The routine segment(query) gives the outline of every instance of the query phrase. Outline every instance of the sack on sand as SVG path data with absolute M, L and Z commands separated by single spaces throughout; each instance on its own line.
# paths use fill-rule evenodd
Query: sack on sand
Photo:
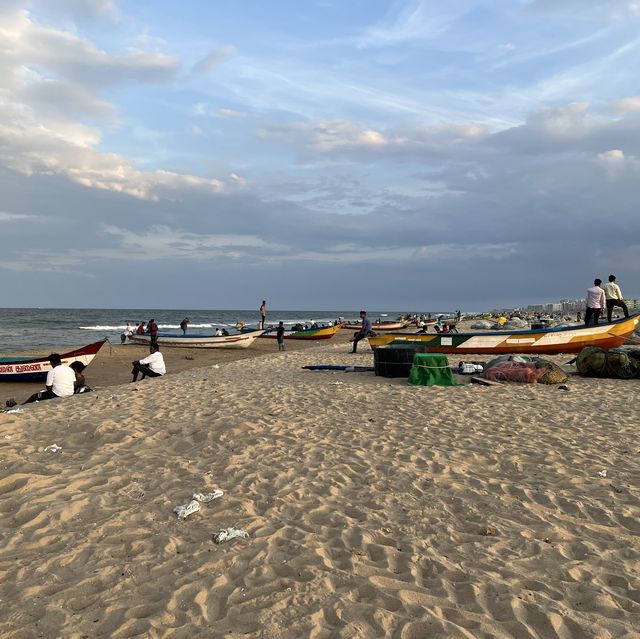
M 628 379 L 640 377 L 640 349 L 614 349 L 606 350 L 599 347 L 589 346 L 582 349 L 576 359 L 576 368 L 580 375 L 591 377 L 602 377 L 618 379 Z
M 554 363 L 546 360 L 542 360 L 533 362 L 525 362 L 508 360 L 496 363 L 492 366 L 485 369 L 483 377 L 491 381 L 518 383 L 560 384 L 567 381 L 568 375 L 558 366 Z

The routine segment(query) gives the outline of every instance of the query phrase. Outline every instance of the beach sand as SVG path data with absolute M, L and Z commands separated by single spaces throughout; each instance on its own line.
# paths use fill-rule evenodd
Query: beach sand
M 511 386 L 409 387 L 404 380 L 377 378 L 371 373 L 311 372 L 300 369 L 304 364 L 372 364 L 371 351 L 362 344 L 361 353 L 350 355 L 345 337 L 298 350 L 190 369 L 162 378 L 104 388 L 94 393 L 22 407 L 22 413 L 0 414 L 0 572 L 0 635 L 4 639 L 40 637 L 321 638 L 614 638 L 640 636 L 640 482 L 637 403 L 640 396 L 639 381 L 569 379 L 566 391 L 554 386 Z M 171 509 L 190 500 L 192 492 L 225 491 L 186 520 L 180 522 Z M 211 534 L 232 525 L 247 531 L 250 537 L 216 545 Z M 122 362 L 130 362 L 133 347 L 123 347 Z M 90 381 L 99 375 L 92 363 Z M 61 451 L 44 450 L 55 443 Z

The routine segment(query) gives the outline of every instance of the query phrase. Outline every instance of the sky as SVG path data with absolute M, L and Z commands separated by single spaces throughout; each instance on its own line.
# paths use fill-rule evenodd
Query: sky
M 271 309 L 480 310 L 582 297 L 595 278 L 615 273 L 626 298 L 640 297 L 640 0 L 278 0 L 0 0 L 0 306 L 11 307 L 254 309 L 266 298 Z

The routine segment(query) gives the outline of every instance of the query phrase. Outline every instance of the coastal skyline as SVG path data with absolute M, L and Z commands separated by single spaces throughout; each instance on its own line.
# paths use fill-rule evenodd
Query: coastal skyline
M 195 2 L 88 0 L 8 0 L 0 5 L 0 159 L 3 307 L 252 308 L 266 298 L 271 308 L 400 308 L 483 309 L 524 306 L 552 299 L 581 298 L 593 279 L 615 273 L 626 297 L 640 298 L 640 253 L 640 91 L 635 80 L 640 12 L 639 1 L 516 0 L 454 1 L 442 6 L 424 1 Z

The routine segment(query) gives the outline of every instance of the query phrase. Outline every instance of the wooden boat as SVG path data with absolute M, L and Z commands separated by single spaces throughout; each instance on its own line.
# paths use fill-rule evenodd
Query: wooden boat
M 51 369 L 47 354 L 40 356 L 18 357 L 0 357 L 0 381 L 13 382 L 25 381 L 32 382 L 45 380 L 47 374 Z M 75 361 L 80 361 L 86 366 L 91 362 L 104 344 L 106 340 L 102 340 L 60 355 L 63 364 L 68 365 Z
M 202 335 L 188 334 L 186 336 L 173 334 L 158 334 L 157 340 L 160 347 L 197 348 L 248 348 L 256 339 L 262 335 L 263 330 L 253 330 L 250 332 L 241 333 L 225 336 Z M 150 336 L 147 334 L 142 335 L 134 334 L 127 337 L 133 343 L 146 345 L 150 345 Z
M 589 327 L 569 327 L 511 331 L 491 331 L 429 334 L 425 333 L 409 333 L 393 332 L 375 337 L 368 338 L 372 348 L 393 343 L 417 342 L 426 347 L 427 352 L 454 354 L 543 354 L 570 353 L 579 352 L 584 346 L 597 346 L 607 349 L 621 346 L 636 329 L 640 321 L 640 314 L 636 314 L 631 317 Z
M 296 331 L 285 331 L 284 338 L 286 340 L 292 339 L 297 340 L 317 340 L 330 339 L 341 329 L 341 325 L 331 326 L 305 329 Z M 260 337 L 276 339 L 276 328 L 266 330 Z
M 403 329 L 410 325 L 410 322 L 393 322 L 390 321 L 386 322 L 372 323 L 372 330 L 377 332 L 390 331 L 395 331 Z M 361 330 L 361 322 L 356 323 L 343 323 L 342 327 L 347 330 Z

